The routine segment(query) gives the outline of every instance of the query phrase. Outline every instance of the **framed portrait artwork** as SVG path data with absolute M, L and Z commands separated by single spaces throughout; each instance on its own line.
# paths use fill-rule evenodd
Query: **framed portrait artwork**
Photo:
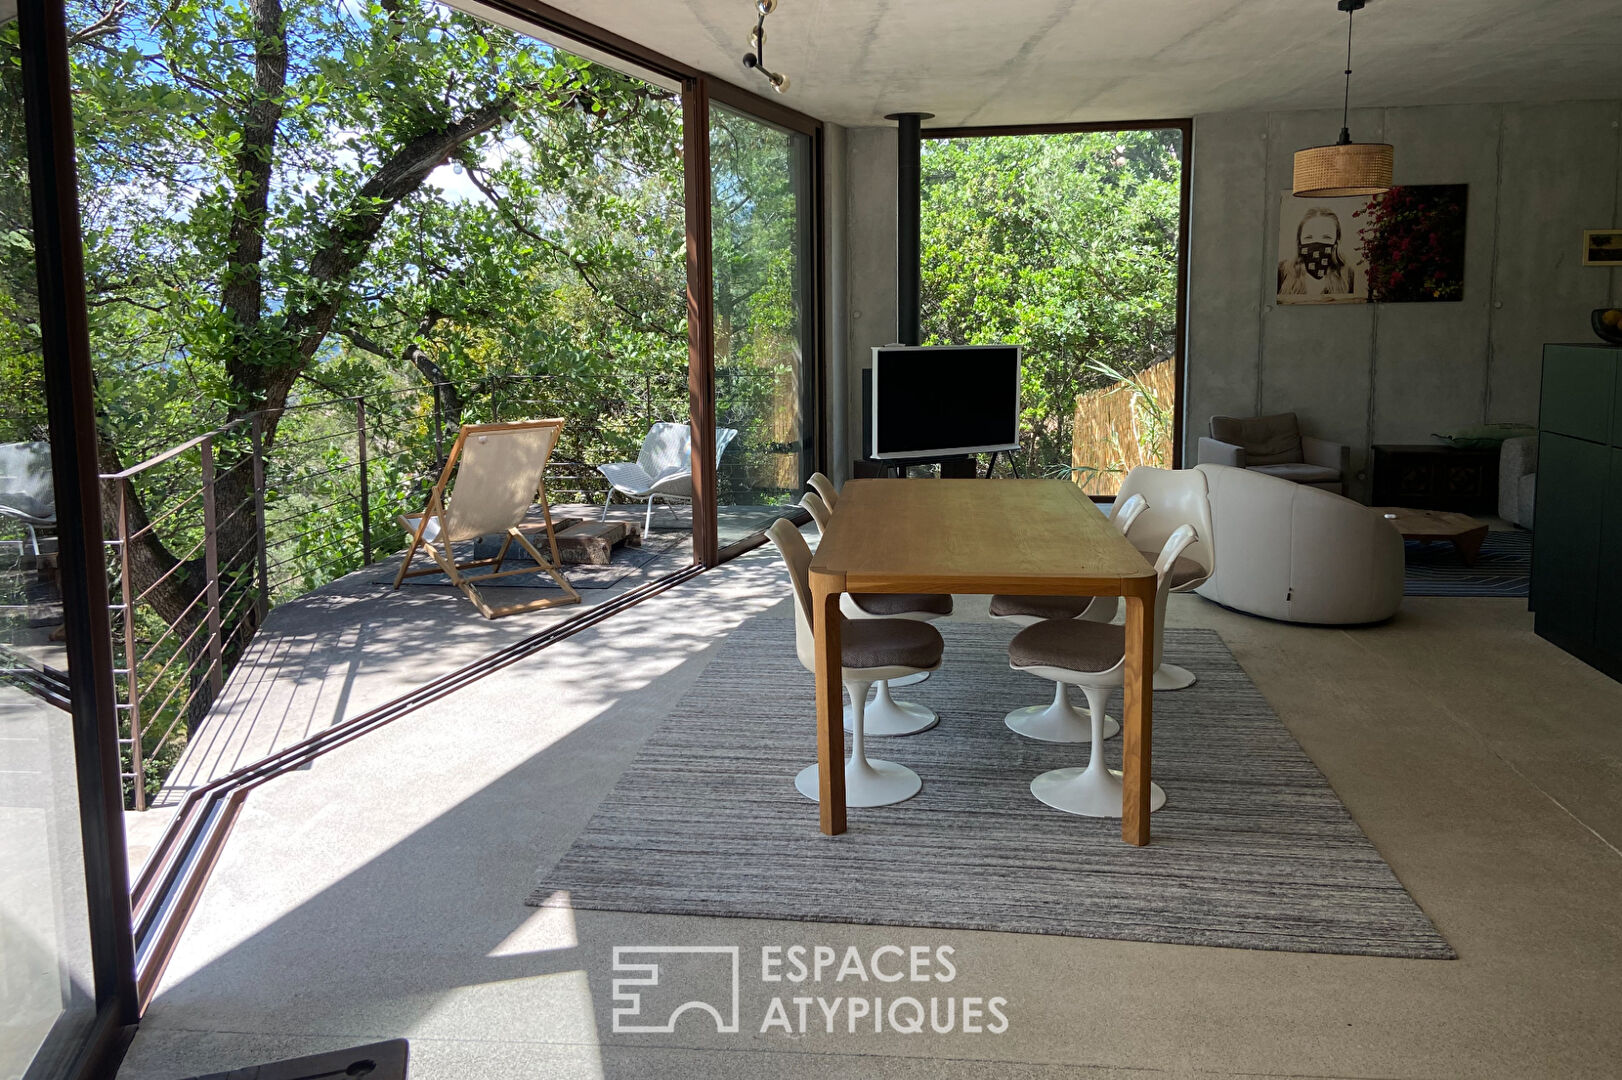
M 1283 304 L 1365 303 L 1369 299 L 1367 266 L 1358 234 L 1358 215 L 1370 202 L 1366 197 L 1305 199 L 1286 192 L 1282 198 L 1279 223 L 1277 283 L 1277 302 Z
M 1278 239 L 1277 302 L 1281 304 L 1448 302 L 1463 299 L 1468 185 L 1403 185 L 1369 198 L 1299 199 L 1288 193 L 1282 197 Z
M 1622 229 L 1596 229 L 1585 231 L 1583 235 L 1583 254 L 1582 265 L 1622 268 Z

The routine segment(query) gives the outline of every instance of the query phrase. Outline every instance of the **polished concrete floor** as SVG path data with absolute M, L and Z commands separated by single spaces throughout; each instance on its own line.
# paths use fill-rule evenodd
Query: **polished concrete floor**
M 127 1058 L 122 1078 L 174 1078 L 399 1035 L 411 1039 L 414 1077 L 1146 1077 L 1617 1077 L 1622 1065 L 1622 688 L 1533 637 L 1523 601 L 1413 598 L 1389 625 L 1350 631 L 1289 626 L 1231 613 L 1195 597 L 1173 597 L 1173 623 L 1216 628 L 1418 902 L 1460 954 L 1456 962 L 1261 952 L 1050 937 L 531 909 L 522 905 L 537 873 L 561 855 L 650 732 L 709 660 L 717 643 L 749 616 L 783 603 L 787 584 L 770 547 L 667 593 L 253 791 Z M 615 1033 L 614 948 L 651 946 L 738 946 L 741 959 L 740 1030 L 722 1034 L 710 1018 L 689 1010 L 669 1033 Z M 762 946 L 850 949 L 953 948 L 951 982 L 878 982 L 762 983 Z M 850 997 L 899 998 L 1005 998 L 1006 1029 L 909 1034 L 851 1019 Z M 645 1012 L 666 1014 L 685 997 L 726 1003 L 731 981 L 725 964 L 671 958 L 667 985 L 646 989 Z M 777 996 L 788 1022 L 760 1030 Z M 966 599 L 959 617 L 976 617 L 984 602 Z M 803 1031 L 794 997 L 811 998 Z M 806 703 L 785 702 L 786 716 L 806 714 Z

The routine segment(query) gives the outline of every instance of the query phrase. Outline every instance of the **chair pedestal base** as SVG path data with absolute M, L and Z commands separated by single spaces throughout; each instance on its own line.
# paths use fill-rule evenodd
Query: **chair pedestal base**
M 1185 668 L 1167 663 L 1162 663 L 1155 671 L 1153 679 L 1153 690 L 1163 692 L 1185 689 L 1195 684 L 1196 676 Z
M 939 717 L 933 710 L 914 702 L 897 702 L 890 696 L 887 683 L 879 682 L 874 700 L 866 706 L 864 724 L 868 736 L 902 736 L 914 734 L 931 729 L 939 723 Z M 844 726 L 847 731 L 854 731 L 852 707 L 846 707 L 844 715 Z
M 1049 705 L 1024 707 L 1010 712 L 1005 718 L 1006 726 L 1019 734 L 1038 741 L 1061 743 L 1089 743 L 1092 737 L 1090 720 L 1087 713 L 1076 709 L 1070 704 L 1065 683 L 1055 683 L 1055 697 Z M 1119 733 L 1120 725 L 1115 719 L 1104 717 L 1103 737 L 1107 739 Z
M 921 790 L 921 779 L 911 769 L 893 762 L 877 759 L 853 759 L 846 764 L 846 804 L 850 807 L 874 807 L 896 804 L 911 798 Z M 819 801 L 819 766 L 813 763 L 796 775 L 795 786 L 802 795 L 814 802 Z
M 1124 785 L 1121 772 L 1106 769 L 1095 763 L 1085 768 L 1069 768 L 1053 770 L 1039 775 L 1030 784 L 1031 793 L 1046 805 L 1074 815 L 1107 818 L 1122 818 Z M 1159 810 L 1165 804 L 1166 794 L 1159 785 L 1151 783 L 1150 811 Z

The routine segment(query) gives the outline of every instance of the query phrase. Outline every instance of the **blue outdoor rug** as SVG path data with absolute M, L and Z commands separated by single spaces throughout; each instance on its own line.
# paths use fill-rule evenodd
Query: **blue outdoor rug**
M 1405 596 L 1526 598 L 1530 574 L 1532 533 L 1523 530 L 1489 532 L 1474 566 L 1465 566 L 1451 542 L 1406 541 Z

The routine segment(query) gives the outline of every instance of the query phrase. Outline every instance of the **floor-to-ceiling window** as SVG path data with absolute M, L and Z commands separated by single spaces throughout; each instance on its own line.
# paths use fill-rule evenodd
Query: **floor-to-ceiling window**
M 66 108 L 65 52 L 59 11 L 35 0 L 0 0 L 0 1078 L 65 1076 L 95 1068 L 106 1030 L 133 1018 L 127 903 L 120 900 L 124 879 L 109 828 L 116 820 L 113 774 L 104 768 L 111 728 L 111 670 L 105 647 L 105 586 L 85 519 L 85 481 L 95 462 L 82 460 L 74 435 L 89 407 L 89 371 L 82 351 L 82 296 L 73 293 L 77 223 L 71 200 L 71 155 L 61 155 Z
M 95 1014 L 84 859 L 81 837 L 73 726 L 62 676 L 67 671 L 55 529 L 56 499 L 51 467 L 25 128 L 18 25 L 13 17 L 0 26 L 0 701 L 0 1043 L 0 1077 L 22 1077 L 36 1055 L 82 1039 Z
M 925 344 L 1011 343 L 1023 346 L 1021 449 L 1012 462 L 1026 476 L 1067 476 L 1092 495 L 1110 496 L 1133 466 L 1177 464 L 1186 189 L 1187 124 L 1180 123 L 1112 130 L 925 132 L 921 199 L 922 327 Z
M 720 543 L 724 545 L 747 538 L 796 505 L 800 492 L 813 467 L 815 341 L 812 135 L 780 127 L 719 104 L 710 108 L 715 391 L 718 438 L 730 440 L 721 450 L 717 467 Z
M 124 905 L 113 929 L 128 944 L 129 912 L 123 848 L 80 851 L 73 828 L 85 824 L 86 727 L 70 725 L 73 638 L 99 643 L 106 740 L 89 749 L 109 812 L 152 805 L 268 609 L 402 547 L 395 512 L 420 505 L 459 423 L 563 415 L 567 426 L 547 482 L 555 510 L 597 524 L 609 486 L 597 467 L 641 458 L 667 483 L 672 460 L 643 452 L 643 437 L 705 403 L 706 423 L 733 429 L 720 485 L 672 490 L 653 507 L 651 536 L 622 553 L 641 567 L 687 568 L 695 532 L 714 561 L 718 501 L 723 543 L 754 535 L 795 498 L 814 454 L 816 122 L 797 116 L 784 127 L 746 114 L 752 95 L 737 90 L 705 117 L 696 142 L 685 130 L 683 88 L 706 80 L 654 56 L 657 69 L 592 62 L 504 26 L 435 5 L 314 8 L 251 2 L 206 10 L 135 0 L 108 8 L 70 6 L 59 38 L 57 137 L 81 171 L 80 205 L 63 205 L 74 260 L 57 277 L 75 297 L 80 411 L 71 423 L 85 449 L 72 499 L 51 485 L 48 439 L 65 431 L 57 398 L 46 408 L 50 348 L 33 292 L 27 187 L 7 174 L 0 226 L 0 424 L 0 507 L 0 552 L 0 634 L 5 663 L 0 702 L 56 737 L 23 750 L 1 743 L 0 806 L 4 828 L 1 896 L 0 1073 L 54 1045 L 76 1049 L 75 1023 L 106 1017 L 107 881 Z M 717 259 L 718 304 L 684 311 L 684 237 L 694 200 L 684 180 L 701 147 L 718 160 L 699 243 Z M 144 995 L 185 916 L 166 913 L 184 874 L 137 883 Z M 96 501 L 98 471 L 109 497 L 74 566 L 64 571 L 50 507 Z M 73 602 L 87 559 L 118 576 L 114 595 Z M 698 367 L 715 389 L 693 390 L 687 317 L 714 351 Z M 29 927 L 43 960 L 13 968 L 16 927 Z M 647 501 L 620 492 L 609 519 L 649 521 Z M 8 144 L 4 168 L 25 177 L 26 157 Z M 33 768 L 26 805 L 9 776 Z M 23 0 L 63 24 L 62 4 Z

